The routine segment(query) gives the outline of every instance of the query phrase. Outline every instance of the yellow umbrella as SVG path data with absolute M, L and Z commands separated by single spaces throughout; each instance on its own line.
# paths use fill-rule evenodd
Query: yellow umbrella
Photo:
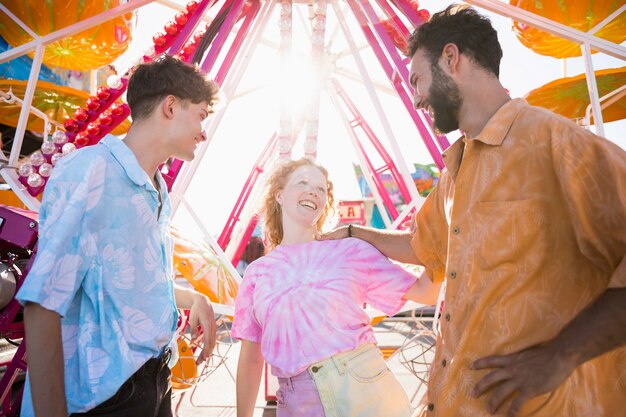
M 178 273 L 188 280 L 196 290 L 206 295 L 212 301 L 220 304 L 234 306 L 234 302 L 238 288 L 238 283 L 232 276 L 221 259 L 215 253 L 211 247 L 205 243 L 194 241 L 182 235 L 180 231 L 172 226 L 171 231 L 174 238 L 174 266 Z
M 133 13 L 114 18 L 78 33 L 66 37 L 50 44 L 46 47 L 43 60 L 44 64 L 75 70 L 92 70 L 111 63 L 127 49 L 131 39 Z M 96 0 L 3 0 L 2 3 L 34 32 L 39 36 L 43 36 L 104 12 L 125 2 L 124 0 L 110 0 L 106 1 Z M 4 39 L 15 48 L 33 39 L 5 13 L 0 13 L 0 30 Z
M 526 99 L 530 104 L 546 108 L 571 119 L 581 118 L 585 116 L 586 109 L 590 102 L 585 74 L 581 74 L 576 76 L 558 79 L 528 93 Z M 604 96 L 626 84 L 626 67 L 613 69 L 601 70 L 595 72 L 599 96 Z M 623 96 L 602 111 L 603 121 L 608 122 L 619 120 L 626 118 L 626 96 Z
M 62 125 L 67 118 L 71 117 L 76 109 L 86 105 L 86 100 L 90 97 L 87 92 L 63 86 L 59 86 L 52 83 L 42 81 L 38 81 L 32 103 L 32 106 L 45 113 L 50 121 L 55 121 Z M 21 109 L 21 105 L 17 102 L 12 104 L 7 103 L 0 100 L 0 123 L 17 128 Z M 7 93 L 10 89 L 14 95 L 20 99 L 24 98 L 27 82 L 25 81 L 7 80 L 0 80 L 0 91 Z M 39 132 L 44 132 L 43 119 L 31 114 L 28 121 L 27 130 Z M 112 133 L 118 135 L 125 133 L 130 126 L 130 121 L 126 120 L 115 128 Z
M 616 10 L 623 5 L 623 1 L 605 0 L 583 0 L 578 2 L 555 0 L 510 0 L 510 4 L 586 33 Z M 519 22 L 513 21 L 513 29 L 521 43 L 535 52 L 544 55 L 561 58 L 581 56 L 581 50 L 580 45 L 555 36 Z M 626 13 L 622 13 L 597 32 L 596 36 L 619 44 L 626 39 Z

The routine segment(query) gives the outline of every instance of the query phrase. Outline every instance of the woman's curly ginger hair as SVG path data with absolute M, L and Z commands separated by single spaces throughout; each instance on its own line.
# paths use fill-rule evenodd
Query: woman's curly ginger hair
M 284 188 L 291 174 L 300 167 L 309 165 L 318 168 L 323 174 L 326 180 L 327 188 L 327 202 L 321 215 L 316 224 L 318 232 L 321 232 L 322 227 L 328 218 L 335 212 L 334 205 L 333 185 L 328 176 L 328 172 L 324 167 L 309 159 L 305 158 L 288 161 L 278 166 L 271 174 L 266 182 L 266 190 L 262 202 L 260 213 L 264 220 L 264 226 L 267 243 L 267 252 L 273 250 L 283 240 L 282 210 L 276 199 L 277 193 Z

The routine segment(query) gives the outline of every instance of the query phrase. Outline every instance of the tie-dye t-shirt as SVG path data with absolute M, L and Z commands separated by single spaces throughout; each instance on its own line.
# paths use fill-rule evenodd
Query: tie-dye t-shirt
M 358 239 L 350 238 L 339 240 L 310 242 L 277 247 L 274 251 L 252 263 L 247 269 L 236 299 L 235 315 L 232 330 L 232 337 L 260 343 L 264 359 L 272 366 L 272 374 L 281 377 L 294 376 L 305 370 L 309 365 L 338 353 L 351 350 L 365 343 L 377 343 L 369 320 L 363 308 L 364 302 L 390 315 L 396 314 L 406 302 L 401 298 L 418 278 L 391 261 L 370 244 Z

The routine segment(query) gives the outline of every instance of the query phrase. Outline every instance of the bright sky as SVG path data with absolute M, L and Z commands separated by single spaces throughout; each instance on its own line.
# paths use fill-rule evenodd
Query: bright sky
M 280 115 L 278 97 L 280 88 L 287 83 L 279 74 L 278 55 L 275 48 L 279 40 L 277 8 L 265 27 L 263 41 L 256 47 L 246 71 L 237 88 L 235 96 L 227 105 L 226 111 L 197 172 L 185 196 L 212 235 L 219 235 L 255 161 L 278 125 Z M 501 66 L 501 81 L 514 97 L 521 97 L 533 89 L 563 76 L 564 66 L 561 60 L 538 55 L 522 45 L 512 32 L 510 19 L 482 11 L 491 18 L 504 50 L 504 56 Z M 320 104 L 320 125 L 318 149 L 318 161 L 328 167 L 339 199 L 360 198 L 352 166 L 358 160 L 344 127 L 326 93 L 322 92 Z M 378 96 L 407 164 L 432 162 L 398 96 L 379 90 Z M 140 8 L 132 46 L 116 63 L 119 72 L 123 72 L 151 43 L 152 34 L 162 29 L 164 23 L 173 18 L 175 11 L 158 3 L 154 3 Z M 388 144 L 384 129 L 363 84 L 338 75 L 340 81 L 383 144 Z M 305 31 L 307 24 L 307 5 L 294 3 L 293 29 L 296 68 L 306 68 L 310 47 Z M 351 56 L 341 57 L 341 53 L 347 50 L 347 44 L 340 30 L 327 47 L 328 57 L 326 69 L 332 73 L 343 69 L 358 75 L 354 60 Z M 369 47 L 361 50 L 372 79 L 389 89 L 389 84 Z M 301 102 L 308 81 L 303 76 L 307 71 L 296 70 L 290 83 L 295 107 Z M 606 136 L 626 149 L 625 121 L 605 125 Z M 366 44 L 360 28 L 348 9 L 342 7 L 357 45 L 362 46 Z M 623 61 L 605 56 L 594 55 L 594 69 L 621 67 L 625 65 Z M 582 58 L 571 58 L 566 63 L 568 77 L 585 72 Z M 421 6 L 433 13 L 446 7 L 451 1 L 421 0 Z M 334 9 L 328 6 L 326 38 L 328 42 L 337 27 Z M 174 221 L 183 227 L 192 228 L 183 209 Z M 302 155 L 302 138 L 294 149 L 294 159 Z M 458 132 L 448 135 L 451 142 L 459 137 Z M 396 159 L 389 146 L 388 152 Z

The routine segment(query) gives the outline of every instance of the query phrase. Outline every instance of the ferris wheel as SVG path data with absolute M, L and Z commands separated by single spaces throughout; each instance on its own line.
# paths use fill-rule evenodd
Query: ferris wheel
M 220 264 L 222 273 L 194 280 L 203 265 L 190 268 L 188 280 L 213 294 L 217 314 L 233 315 L 233 295 L 241 278 L 236 267 L 259 220 L 254 211 L 266 171 L 277 160 L 292 158 L 298 148 L 308 158 L 322 158 L 324 143 L 343 140 L 352 154 L 339 153 L 335 158 L 356 159 L 387 228 L 398 228 L 424 200 L 416 188 L 400 140 L 420 141 L 419 151 L 439 169 L 443 169 L 442 152 L 450 145 L 447 136 L 435 134 L 429 114 L 414 109 L 407 68 L 406 43 L 411 32 L 430 17 L 416 0 L 194 0 L 184 3 L 171 0 L 111 0 L 107 9 L 98 1 L 53 2 L 55 7 L 43 8 L 33 1 L 22 7 L 10 0 L 0 5 L 0 22 L 4 27 L 2 35 L 12 47 L 0 53 L 0 65 L 29 57 L 32 63 L 25 81 L 0 79 L 0 123 L 15 125 L 16 130 L 8 157 L 3 158 L 0 174 L 26 210 L 3 210 L 3 221 L 13 227 L 0 230 L 4 262 L 17 278 L 0 288 L 2 314 L 0 332 L 13 339 L 24 337 L 18 303 L 12 298 L 21 279 L 28 274 L 29 260 L 36 250 L 38 201 L 57 160 L 76 149 L 96 144 L 106 133 L 124 134 L 129 125 L 129 110 L 123 99 L 129 74 L 109 71 L 103 80 L 92 71 L 88 93 L 39 79 L 49 66 L 76 71 L 91 71 L 110 64 L 127 51 L 132 40 L 144 26 L 140 11 L 155 4 L 164 10 L 165 20 L 149 35 L 149 43 L 135 58 L 135 62 L 150 62 L 165 53 L 197 65 L 221 86 L 222 102 L 206 126 L 207 137 L 193 163 L 171 160 L 161 167 L 177 215 L 188 217 L 202 232 L 205 247 L 197 248 L 180 238 L 179 264 L 191 265 L 189 251 L 203 252 Z M 574 48 L 590 62 L 592 50 L 626 60 L 624 25 L 626 6 L 608 8 L 601 2 L 588 2 L 595 12 L 591 28 L 566 26 L 556 10 L 552 16 L 542 16 L 525 1 L 468 0 L 470 4 L 512 18 L 521 39 L 546 54 Z M 231 140 L 256 150 L 246 159 L 240 154 L 228 155 L 231 164 L 241 175 L 241 189 L 235 190 L 230 211 L 222 231 L 207 229 L 193 191 L 210 183 L 202 174 L 219 142 Z M 585 78 L 590 98 L 585 104 L 601 135 L 603 111 L 592 63 L 588 65 Z M 43 133 L 42 148 L 21 159 L 25 133 L 30 130 Z M 260 91 L 269 92 L 258 102 L 255 114 L 238 112 L 238 102 Z M 20 349 L 8 366 L 12 373 L 25 368 L 24 351 Z M 6 397 L 9 378 L 0 385 L 5 394 L 0 415 L 14 412 Z M 621 104 L 626 93 L 623 82 L 608 99 Z M 391 113 L 402 111 L 403 129 L 400 136 Z M 402 205 L 389 193 L 389 180 L 398 191 Z M 242 139 L 252 131 L 255 138 L 249 144 Z M 566 43 L 557 47 L 547 34 Z M 332 116 L 336 122 L 330 130 L 325 123 Z M 224 130 L 228 122 L 242 130 Z M 391 99 L 397 105 L 392 112 L 387 105 Z M 581 4 L 581 16 L 590 15 Z

